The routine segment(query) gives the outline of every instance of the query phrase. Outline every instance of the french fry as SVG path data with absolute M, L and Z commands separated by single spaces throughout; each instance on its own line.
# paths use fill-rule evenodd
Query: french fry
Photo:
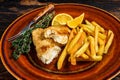
M 80 28 L 78 27 L 77 27 L 76 30 L 78 33 Z
M 93 61 L 101 61 L 102 60 L 102 56 L 98 55 L 100 56 L 95 56 L 93 59 Z
M 106 35 L 103 33 L 98 33 L 98 37 L 104 40 L 105 38 L 106 40 Z
M 80 57 L 82 57 L 84 59 L 89 59 L 89 56 L 87 54 L 83 53 L 83 55 L 82 53 Z
M 87 50 L 86 49 L 86 53 L 89 57 L 91 54 L 89 48 L 89 46 Z
M 87 24 L 87 26 L 82 24 L 80 26 L 82 27 L 84 31 L 88 33 L 90 35 L 95 36 L 95 30 L 94 32 L 91 28 L 90 30 L 90 25 L 89 28 Z M 104 40 L 105 38 L 106 40 L 106 35 L 103 33 L 98 33 L 98 37 L 99 37 Z
M 94 37 L 95 41 L 95 48 L 97 54 L 98 51 L 98 35 L 99 31 L 97 25 L 95 28 L 95 39 Z
M 99 27 L 98 28 L 102 33 L 100 33 L 98 34 L 101 39 L 105 39 L 107 37 L 103 34 L 105 32 L 104 28 L 103 28 L 98 24 L 94 21 L 90 22 L 87 20 L 85 20 L 86 24 L 90 26 L 85 26 L 88 28 L 93 31 L 95 31 L 95 26 Z M 93 33 L 92 35 L 94 35 Z
M 92 23 L 87 20 L 85 20 L 86 24 L 90 26 L 93 31 L 95 30 L 95 27 Z
M 79 34 L 75 34 L 77 35 L 73 38 L 68 46 L 67 50 L 70 55 L 69 51 L 72 49 L 73 49 L 74 46 L 78 41 L 83 31 L 83 29 L 81 28 L 78 33 Z
M 92 58 L 84 59 L 82 57 L 78 57 L 77 56 L 76 61 L 101 61 L 102 60 L 102 56 L 97 56 L 93 59 Z
M 107 35 L 109 38 L 112 32 L 109 30 L 107 34 Z
M 84 24 L 82 23 L 77 26 L 79 27 L 73 28 L 71 32 L 67 43 L 60 56 L 58 60 L 57 65 L 58 70 L 60 70 L 62 67 L 64 61 L 68 53 L 69 55 L 68 61 L 73 65 L 76 65 L 77 63 L 77 61 L 101 61 L 103 57 L 104 54 L 107 54 L 110 47 L 112 43 L 114 37 L 114 33 L 111 30 L 107 31 L 96 22 L 94 21 L 91 22 L 87 20 L 86 19 Z
M 74 54 L 82 45 L 86 37 L 86 36 L 85 32 L 82 32 L 81 36 L 78 41 L 76 45 L 74 45 L 74 48 L 69 51 L 70 54 Z
M 88 28 L 84 26 L 83 25 L 83 30 L 90 35 L 93 35 L 94 36 L 93 30 L 92 32 L 89 28 Z
M 95 46 L 95 42 L 93 37 L 91 36 L 89 36 L 88 39 L 90 43 L 90 51 L 91 55 L 90 55 L 92 59 L 94 59 L 96 55 Z
M 88 38 L 90 42 L 90 46 L 91 56 L 90 54 L 91 58 L 95 61 L 99 61 L 102 60 L 102 56 L 101 55 L 97 56 L 96 54 L 95 47 L 94 38 L 91 36 L 88 37 Z
M 58 70 L 60 70 L 62 67 L 62 65 L 67 55 L 67 48 L 70 42 L 74 37 L 74 30 L 72 28 L 72 30 L 69 37 L 68 41 L 65 47 L 60 56 L 58 60 L 57 65 Z
M 89 45 L 89 43 L 90 42 L 86 41 L 85 42 L 81 48 L 73 55 L 76 57 L 78 57 L 82 55 L 87 49 Z
M 70 54 L 70 60 L 72 65 L 76 65 L 76 59 L 73 55 L 75 54 Z
M 95 31 L 94 25 L 92 28 L 90 25 L 85 24 L 81 24 L 78 26 L 85 28 L 87 28 L 93 32 Z
M 108 41 L 106 43 L 104 53 L 107 54 L 108 50 L 112 43 L 114 37 L 114 33 L 110 30 L 108 32 L 110 36 L 108 36 Z
M 74 34 L 77 34 L 77 30 L 74 28 L 72 29 Z
M 97 26 L 100 32 L 104 33 L 105 32 L 104 28 L 100 26 L 97 22 L 93 21 L 91 23 L 96 27 Z
M 74 45 L 74 49 L 72 49 L 69 51 L 70 55 L 71 64 L 74 65 L 76 65 L 76 61 L 74 56 L 73 56 L 76 51 L 81 47 L 83 42 L 86 37 L 85 31 L 84 33 L 83 31 L 76 45 Z
M 68 46 L 69 42 L 65 47 L 60 56 L 58 60 L 57 65 L 58 70 L 60 70 L 62 67 L 62 65 L 67 55 L 67 51 L 66 50 Z
M 99 38 L 98 37 L 99 49 L 97 55 L 103 55 L 104 51 L 105 41 Z
M 86 36 L 85 32 L 82 32 L 82 34 L 76 45 L 74 45 L 74 49 L 70 50 L 69 54 L 70 52 L 70 57 L 71 63 L 72 65 L 76 65 L 76 60 L 74 56 L 73 56 L 77 50 L 81 47 L 84 40 L 85 40 Z

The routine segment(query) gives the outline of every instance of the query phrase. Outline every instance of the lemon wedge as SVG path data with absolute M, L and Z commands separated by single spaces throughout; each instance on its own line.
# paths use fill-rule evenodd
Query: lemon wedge
M 84 17 L 84 13 L 81 14 L 81 15 L 77 17 L 72 20 L 67 22 L 67 25 L 71 28 L 75 28 L 80 24 L 83 22 Z
M 74 20 L 72 19 L 74 18 L 70 15 L 66 13 L 60 13 L 58 14 L 53 18 L 51 26 L 52 25 L 66 25 L 68 21 Z

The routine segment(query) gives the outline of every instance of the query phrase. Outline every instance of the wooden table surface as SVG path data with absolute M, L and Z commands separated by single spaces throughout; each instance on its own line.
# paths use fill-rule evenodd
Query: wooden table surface
M 1 38 L 2 34 L 11 22 L 16 19 L 16 18 L 29 11 L 36 8 L 41 7 L 40 5 L 38 6 L 39 5 L 34 5 L 30 6 L 20 5 L 19 2 L 18 2 L 14 0 L 7 0 L 4 2 L 0 2 L 0 36 Z M 50 1 L 48 2 L 61 3 L 69 3 L 67 2 L 74 3 L 78 3 L 90 5 L 98 7 L 103 9 L 111 13 L 117 17 L 119 20 L 120 18 L 120 0 L 58 0 L 60 1 L 56 0 L 45 0 L 42 2 L 46 2 Z M 15 79 L 4 67 L 0 59 L 0 80 L 15 80 Z M 112 79 L 114 80 L 120 80 L 120 74 L 119 74 L 114 78 Z

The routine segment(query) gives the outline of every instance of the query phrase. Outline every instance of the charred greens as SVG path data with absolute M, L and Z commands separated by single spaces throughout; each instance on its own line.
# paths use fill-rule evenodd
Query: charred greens
M 32 30 L 36 29 L 37 28 L 44 28 L 48 27 L 54 15 L 54 12 L 50 12 L 52 13 L 46 13 L 42 18 L 41 16 L 40 20 L 37 20 L 39 21 L 31 26 L 34 26 L 24 32 L 23 34 L 22 32 L 22 35 L 14 40 L 13 42 L 12 40 L 12 46 L 14 49 L 13 54 L 12 52 L 12 56 L 14 59 L 18 59 L 21 54 L 28 54 L 30 50 L 32 41 L 32 37 L 31 36 Z

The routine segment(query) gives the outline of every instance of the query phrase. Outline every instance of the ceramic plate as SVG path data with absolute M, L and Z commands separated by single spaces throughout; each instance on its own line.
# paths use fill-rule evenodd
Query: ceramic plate
M 56 4 L 55 6 L 55 10 L 56 14 L 61 13 L 67 13 L 73 16 L 74 17 L 78 16 L 84 12 L 85 14 L 85 19 L 87 19 L 90 21 L 95 21 L 105 28 L 105 29 L 109 29 L 113 31 L 115 35 L 114 38 L 113 42 L 108 53 L 104 56 L 102 61 L 98 62 L 79 62 L 78 65 L 74 66 L 70 65 L 69 63 L 64 65 L 62 69 L 61 70 L 57 70 L 56 67 L 56 60 L 54 60 L 51 64 L 47 65 L 41 63 L 41 61 L 36 58 L 36 53 L 33 46 L 32 48 L 29 54 L 30 55 L 22 55 L 18 58 L 20 59 L 15 60 L 11 58 L 12 50 L 10 49 L 11 45 L 11 43 L 7 41 L 9 37 L 10 37 L 16 34 L 30 22 L 44 7 L 35 9 L 21 16 L 11 23 L 4 33 L 1 40 L 1 58 L 3 63 L 5 67 L 15 78 L 20 79 L 25 79 L 29 80 L 30 79 L 34 80 L 39 79 L 56 79 L 71 80 L 69 79 L 78 80 L 76 79 L 83 80 L 97 80 L 97 79 L 101 80 L 105 79 L 109 79 L 119 72 L 120 68 L 120 36 L 120 23 L 118 19 L 109 13 L 103 10 L 92 6 L 80 4 Z M 32 58 L 32 61 L 29 59 Z M 35 62 L 35 64 L 32 63 Z

